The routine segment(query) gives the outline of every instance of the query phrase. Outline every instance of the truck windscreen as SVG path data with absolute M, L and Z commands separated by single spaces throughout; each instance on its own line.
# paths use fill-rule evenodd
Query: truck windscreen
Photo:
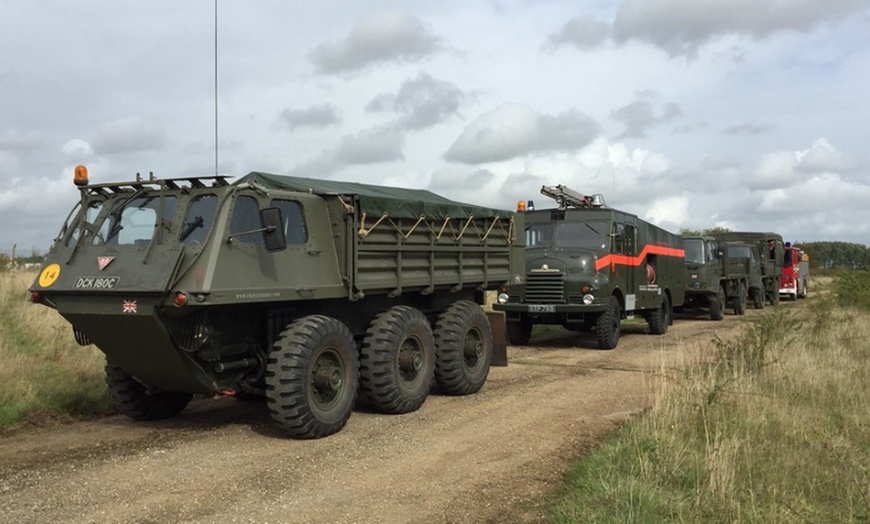
M 530 225 L 526 230 L 526 243 L 528 247 L 558 247 L 581 248 L 597 251 L 603 251 L 607 249 L 607 244 L 609 228 L 609 223 L 605 222 L 549 222 Z

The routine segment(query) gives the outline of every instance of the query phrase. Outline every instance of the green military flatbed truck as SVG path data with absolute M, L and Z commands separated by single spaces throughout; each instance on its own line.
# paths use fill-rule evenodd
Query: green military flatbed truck
M 195 394 L 266 397 L 273 420 L 294 438 L 319 438 L 343 428 L 357 401 L 386 413 L 406 413 L 420 408 L 427 396 L 433 379 L 445 394 L 464 395 L 479 391 L 487 377 L 493 352 L 493 334 L 482 304 L 484 292 L 514 278 L 514 265 L 522 260 L 513 213 L 452 202 L 430 192 L 272 175 L 254 172 L 232 183 L 222 176 L 161 179 L 139 177 L 129 182 L 89 184 L 84 167 L 75 170 L 81 198 L 67 219 L 31 289 L 31 300 L 56 309 L 70 323 L 80 344 L 94 343 L 107 357 L 107 384 L 117 410 L 135 419 L 159 419 L 177 415 Z
M 605 206 L 601 195 L 588 196 L 559 185 L 542 187 L 541 192 L 557 201 L 558 209 L 527 210 L 520 214 L 525 220 L 525 271 L 521 279 L 513 280 L 501 290 L 493 309 L 505 312 L 508 338 L 512 344 L 528 344 L 534 324 L 557 324 L 576 331 L 594 331 L 599 349 L 611 349 L 617 347 L 623 319 L 639 314 L 646 318 L 651 334 L 664 334 L 672 322 L 674 308 L 684 304 L 686 274 L 684 266 L 684 250 L 680 237 L 630 214 Z

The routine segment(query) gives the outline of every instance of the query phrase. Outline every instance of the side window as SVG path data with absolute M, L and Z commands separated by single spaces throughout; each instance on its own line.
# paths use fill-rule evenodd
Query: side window
M 307 242 L 308 237 L 306 224 L 302 207 L 298 202 L 286 200 L 279 200 L 278 199 L 270 201 L 270 206 L 280 208 L 284 222 L 284 227 L 285 237 L 288 245 L 293 244 L 303 244 Z
M 718 249 L 715 242 L 709 240 L 706 244 L 707 248 L 706 253 L 706 260 L 711 263 L 716 257 Z
M 262 231 L 256 231 L 262 227 L 259 211 L 259 206 L 256 199 L 250 196 L 242 196 L 236 197 L 229 228 L 229 234 L 235 234 L 250 231 L 255 231 L 257 232 L 234 236 L 232 241 L 247 244 L 256 244 L 263 243 L 263 235 Z
M 215 195 L 207 194 L 195 197 L 191 202 L 187 210 L 180 234 L 179 239 L 186 245 L 195 245 L 204 243 L 214 220 L 218 200 Z
M 625 253 L 626 231 L 625 224 L 621 223 L 614 223 L 613 229 L 614 237 L 612 243 L 612 247 L 611 251 L 615 253 Z

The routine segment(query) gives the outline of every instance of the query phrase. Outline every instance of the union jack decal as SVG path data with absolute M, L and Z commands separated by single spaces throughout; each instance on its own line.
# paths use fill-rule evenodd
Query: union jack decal
M 124 313 L 138 313 L 138 306 L 136 300 L 123 300 L 122 311 Z

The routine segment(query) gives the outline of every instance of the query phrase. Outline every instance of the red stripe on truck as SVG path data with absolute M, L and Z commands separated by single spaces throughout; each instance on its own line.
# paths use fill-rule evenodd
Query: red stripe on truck
M 676 257 L 681 258 L 685 258 L 685 251 L 682 249 L 671 248 L 666 246 L 647 244 L 638 256 L 634 256 L 614 254 L 610 254 L 598 259 L 596 263 L 596 271 L 611 264 L 629 266 L 638 266 L 643 263 L 647 255 L 651 254 Z

